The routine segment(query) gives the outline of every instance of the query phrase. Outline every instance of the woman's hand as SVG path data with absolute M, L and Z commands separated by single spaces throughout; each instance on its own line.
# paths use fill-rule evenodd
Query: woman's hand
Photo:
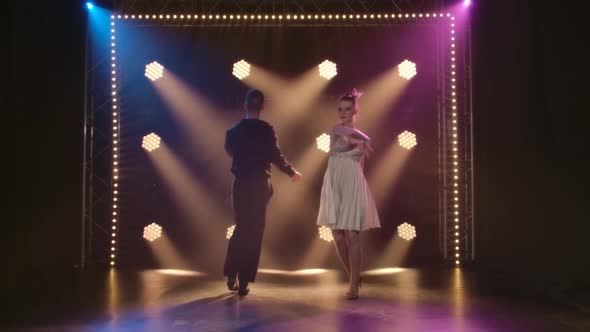
M 366 158 L 370 158 L 374 151 L 371 145 L 370 141 L 368 142 L 364 142 L 363 147 L 363 154 L 364 154 Z
M 374 151 L 371 145 L 371 141 L 364 141 L 366 140 L 350 137 L 348 139 L 350 143 L 351 147 L 351 150 L 354 146 L 358 146 L 361 152 L 368 158 L 372 155 Z

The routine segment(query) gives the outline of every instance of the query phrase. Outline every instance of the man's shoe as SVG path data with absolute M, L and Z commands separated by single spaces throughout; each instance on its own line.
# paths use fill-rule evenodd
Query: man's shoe
M 236 277 L 228 277 L 227 284 L 228 290 L 233 291 L 237 291 L 238 289 L 237 281 Z
M 238 292 L 239 296 L 246 296 L 249 292 L 250 291 L 248 286 L 248 282 L 244 282 L 240 281 L 239 283 Z

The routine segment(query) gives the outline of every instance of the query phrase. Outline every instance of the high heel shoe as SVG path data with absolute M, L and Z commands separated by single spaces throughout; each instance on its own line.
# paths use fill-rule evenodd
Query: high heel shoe
M 356 293 L 351 292 L 351 290 L 347 291 L 346 294 L 346 299 L 351 300 L 357 300 L 359 297 L 359 291 L 362 286 L 362 277 L 359 276 L 356 292 Z
M 357 287 L 356 292 L 352 292 L 352 291 L 347 292 L 346 297 L 347 300 L 358 300 L 359 298 L 359 290 Z

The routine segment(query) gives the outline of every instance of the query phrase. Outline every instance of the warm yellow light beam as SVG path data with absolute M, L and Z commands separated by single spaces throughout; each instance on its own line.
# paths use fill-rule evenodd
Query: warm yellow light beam
M 369 174 L 369 182 L 371 187 L 378 207 L 382 207 L 389 195 L 394 191 L 396 184 L 400 177 L 411 151 L 401 147 L 396 141 L 388 150 L 383 152 L 379 160 L 374 164 L 376 165 Z
M 314 142 L 311 142 L 302 155 L 294 161 L 294 165 L 303 175 L 302 181 L 294 183 L 287 177 L 281 175 L 274 177 L 273 184 L 276 193 L 281 193 L 274 196 L 269 207 L 268 212 L 269 220 L 283 220 L 283 222 L 274 226 L 267 235 L 272 241 L 280 241 L 281 237 L 289 235 L 284 233 L 287 226 L 290 225 L 289 220 L 302 223 L 315 223 L 315 218 L 317 218 L 317 210 L 315 205 L 319 197 L 318 193 L 314 192 L 317 181 L 323 179 L 324 171 L 323 165 L 327 159 L 327 154 L 317 149 Z
M 250 63 L 249 75 L 241 80 L 249 86 L 249 87 L 261 90 L 265 94 L 267 107 L 274 105 L 275 101 L 273 97 L 277 95 L 287 87 L 288 81 L 276 74 L 258 65 Z
M 117 270 L 110 268 L 108 275 L 108 285 L 107 283 L 108 290 L 108 312 L 113 316 L 118 315 L 122 305 L 122 297 L 120 287 L 120 280 Z
M 397 290 L 397 296 L 411 307 L 414 307 L 423 295 L 424 289 L 419 286 L 419 281 L 422 279 L 420 275 L 421 271 L 414 269 L 406 269 L 400 273 L 396 273 L 391 276 L 394 286 Z M 419 318 L 416 317 L 416 311 L 410 311 L 406 318 L 414 320 Z
M 166 76 L 153 84 L 176 118 L 178 124 L 186 137 L 188 142 L 203 159 L 215 161 L 215 167 L 210 167 L 210 176 L 214 176 L 215 180 L 222 185 L 229 186 L 231 178 L 228 174 L 230 160 L 224 150 L 225 131 L 234 124 L 221 115 L 221 111 L 204 97 L 192 89 L 172 72 L 167 72 Z
M 315 117 L 312 113 L 318 111 L 317 106 L 323 93 L 330 82 L 317 74 L 317 68 L 311 68 L 295 79 L 284 82 L 286 83 L 280 90 L 275 87 L 269 90 L 269 96 L 271 103 L 269 104 L 270 110 L 267 115 L 268 120 L 284 133 L 284 137 L 289 137 L 301 126 L 308 122 L 311 116 Z
M 281 132 L 283 137 L 288 137 L 306 120 L 308 115 L 313 111 L 317 111 L 317 104 L 321 97 L 322 93 L 330 82 L 319 76 L 317 66 L 312 67 L 298 77 L 291 79 L 285 78 L 266 69 L 255 64 L 250 64 L 250 74 L 242 80 L 250 87 L 261 90 L 265 95 L 265 110 L 263 113 L 263 118 L 272 124 L 278 132 Z
M 318 236 L 316 236 L 313 241 L 311 245 L 306 250 L 305 254 L 300 261 L 298 266 L 305 267 L 312 267 L 323 266 L 327 258 L 335 249 L 333 242 L 327 242 L 323 240 Z
M 394 108 L 396 103 L 400 96 L 404 91 L 409 81 L 399 76 L 397 65 L 361 88 L 364 93 L 359 102 L 361 111 L 361 115 L 358 119 L 358 126 L 369 132 L 373 131 L 380 123 L 384 116 L 390 112 Z
M 173 197 L 178 205 L 180 210 L 184 212 L 187 219 L 195 223 L 201 223 L 216 220 L 229 220 L 231 217 L 228 211 L 221 206 L 210 194 L 208 190 L 201 184 L 172 152 L 166 144 L 162 143 L 157 154 L 148 154 L 151 160 L 163 179 L 167 189 Z M 207 223 L 207 227 L 213 227 L 216 223 Z
M 382 268 L 365 271 L 364 270 L 361 274 L 363 275 L 372 276 L 377 276 L 390 275 L 402 272 L 406 270 L 404 268 L 396 267 L 393 267 L 389 268 Z
M 452 295 L 453 315 L 455 316 L 455 320 L 460 327 L 464 324 L 465 312 L 465 299 L 467 294 L 467 290 L 464 281 L 463 271 L 459 267 L 455 267 L 451 281 L 452 285 L 451 286 Z
M 328 272 L 326 271 L 328 270 L 316 268 L 314 269 L 307 269 L 291 271 L 286 270 L 270 269 L 258 269 L 258 273 L 269 274 L 296 276 L 318 275 Z
M 314 185 L 316 179 L 323 174 L 322 167 L 327 159 L 326 153 L 319 151 L 313 141 L 306 149 L 302 155 L 293 162 L 295 168 L 301 172 L 304 176 L 303 180 L 297 183 L 293 183 L 288 177 L 279 175 L 273 181 L 278 191 L 288 192 L 288 195 L 278 196 L 273 198 L 273 203 L 278 211 L 284 212 L 283 215 L 295 212 L 308 207 L 310 202 L 306 199 L 312 186 Z
M 163 142 L 157 152 L 147 154 L 164 181 L 165 188 L 172 198 L 172 202 L 176 205 L 186 222 L 178 226 L 189 225 L 200 234 L 199 238 L 204 242 L 195 244 L 195 250 L 201 250 L 205 248 L 209 248 L 208 252 L 197 253 L 197 256 L 208 259 L 199 261 L 199 267 L 212 265 L 223 259 L 227 242 L 223 240 L 222 234 L 225 234 L 225 226 L 233 222 L 232 212 L 229 206 L 225 207 L 211 195 L 209 191 L 198 179 L 194 177 L 188 169 L 172 152 L 167 145 Z
M 386 247 L 383 249 L 381 257 L 378 258 L 377 263 L 380 266 L 402 266 L 411 246 L 412 242 L 405 240 L 401 238 L 396 234 L 392 238 Z
M 194 277 L 201 276 L 205 276 L 206 274 L 202 272 L 184 269 L 155 269 L 154 271 L 158 273 L 166 275 L 181 276 Z
M 149 242 L 149 247 L 152 252 L 158 263 L 158 268 L 169 269 L 191 269 L 191 264 L 177 249 L 172 243 L 168 237 L 164 232 L 158 239 L 157 241 Z

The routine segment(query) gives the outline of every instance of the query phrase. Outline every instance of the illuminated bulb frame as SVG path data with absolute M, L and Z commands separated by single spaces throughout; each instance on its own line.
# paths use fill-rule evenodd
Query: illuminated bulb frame
M 110 22 L 110 32 L 111 50 L 110 54 L 111 64 L 111 98 L 113 126 L 112 127 L 112 165 L 113 163 L 112 172 L 112 202 L 113 200 L 112 213 L 110 243 L 110 266 L 114 267 L 116 263 L 117 250 L 119 242 L 117 238 L 118 233 L 119 207 L 117 203 L 119 202 L 118 194 L 120 191 L 119 183 L 121 172 L 119 172 L 120 142 L 120 114 L 119 101 L 117 97 L 118 87 L 118 74 L 116 44 L 116 32 L 117 26 L 115 20 L 115 16 L 113 15 Z M 132 18 L 136 17 L 132 15 Z
M 113 165 L 112 196 L 115 203 L 118 199 L 117 194 L 119 190 L 119 178 L 121 174 L 117 168 L 117 164 L 119 159 L 120 117 L 119 101 L 117 97 L 118 87 L 116 57 L 116 22 L 121 20 L 142 22 L 151 21 L 173 21 L 185 24 L 189 21 L 197 22 L 210 21 L 228 21 L 251 22 L 272 21 L 281 22 L 320 21 L 340 21 L 361 20 L 365 21 L 414 20 L 445 20 L 449 22 L 451 36 L 452 38 L 450 52 L 452 68 L 456 65 L 455 39 L 455 17 L 450 13 L 438 13 L 393 13 L 355 14 L 319 14 L 313 15 L 305 14 L 286 14 L 282 15 L 270 14 L 263 15 L 243 14 L 206 14 L 143 14 L 125 15 L 115 14 L 111 15 L 110 26 L 111 30 L 109 42 L 111 43 L 112 72 L 111 76 L 113 117 Z M 450 138 L 453 144 L 451 170 L 453 174 L 462 169 L 458 157 L 459 143 L 457 121 L 452 122 Z M 118 226 L 118 204 L 113 204 L 112 212 L 111 243 L 112 243 L 110 265 L 114 267 L 116 263 Z M 460 226 L 462 217 L 460 211 L 461 203 L 458 189 L 459 185 L 458 176 L 453 176 L 453 201 L 456 206 L 451 214 L 455 225 Z M 451 108 L 452 120 L 456 120 L 458 112 L 457 98 L 455 89 L 456 83 L 456 74 L 454 69 L 451 71 L 452 91 Z M 460 264 L 462 256 L 456 257 L 460 252 L 460 235 L 454 235 L 452 246 L 455 251 L 453 258 L 456 265 Z M 453 234 L 461 234 L 460 231 Z
M 176 21 L 187 20 L 196 21 L 272 21 L 290 21 L 309 20 L 313 21 L 350 20 L 361 20 L 368 21 L 397 19 L 406 21 L 409 19 L 419 20 L 430 19 L 447 19 L 454 20 L 454 16 L 448 12 L 446 13 L 391 13 L 355 14 L 279 14 L 281 15 L 273 14 L 214 14 L 159 14 L 111 15 L 111 21 L 118 20 L 141 21 L 139 20 Z
M 444 117 L 448 124 L 448 138 L 451 143 L 450 155 L 446 162 L 450 165 L 449 174 L 451 189 L 451 205 L 444 208 L 448 209 L 446 213 L 448 220 L 448 228 L 447 232 L 451 234 L 451 242 L 449 245 L 452 249 L 450 256 L 455 266 L 460 266 L 464 256 L 461 250 L 462 236 L 464 225 L 462 223 L 463 217 L 461 213 L 461 197 L 460 172 L 462 168 L 461 161 L 459 157 L 460 146 L 459 137 L 459 108 L 457 100 L 457 54 L 456 49 L 457 41 L 455 27 L 455 18 L 451 16 L 449 21 L 450 43 L 450 47 L 448 51 L 449 62 L 450 64 L 449 71 L 451 79 L 449 83 L 450 89 L 449 97 L 450 101 L 449 116 Z

